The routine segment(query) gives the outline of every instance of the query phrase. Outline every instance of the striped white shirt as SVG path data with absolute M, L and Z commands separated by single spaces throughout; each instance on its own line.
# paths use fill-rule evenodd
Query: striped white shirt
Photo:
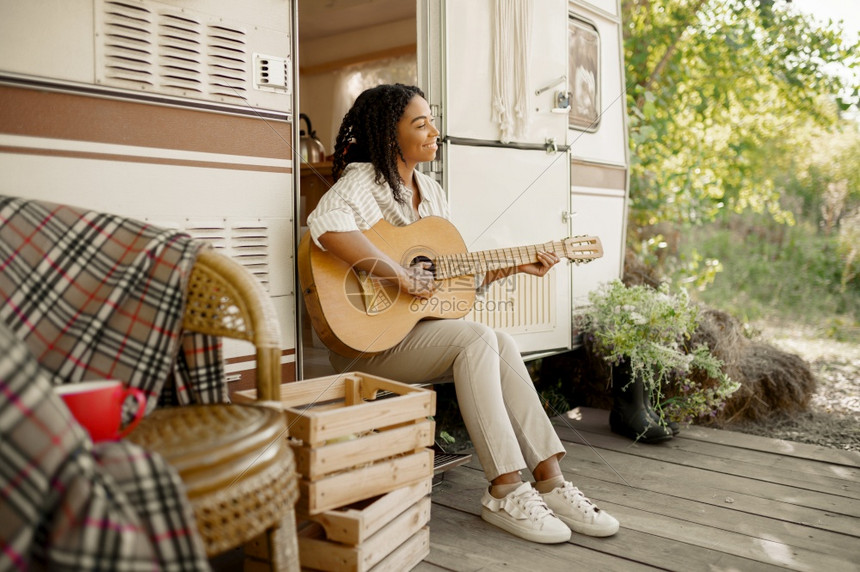
M 438 216 L 449 219 L 449 210 L 443 189 L 433 178 L 415 170 L 420 197 L 417 216 L 412 207 L 413 192 L 405 187 L 399 188 L 405 203 L 395 202 L 390 188 L 384 180 L 380 183 L 375 182 L 375 171 L 372 163 L 352 163 L 346 166 L 341 177 L 321 198 L 316 208 L 308 216 L 309 231 L 315 243 L 322 248 L 317 238 L 327 232 L 366 231 L 382 219 L 396 226 L 406 226 L 425 216 Z

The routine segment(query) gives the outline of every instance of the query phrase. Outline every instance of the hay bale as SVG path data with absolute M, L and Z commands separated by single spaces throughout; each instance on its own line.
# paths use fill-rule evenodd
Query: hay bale
M 707 345 L 715 356 L 724 362 L 724 372 L 741 386 L 729 399 L 716 421 L 720 423 L 743 420 L 759 421 L 767 419 L 778 413 L 792 413 L 806 410 L 816 387 L 816 381 L 809 364 L 797 355 L 786 352 L 764 342 L 751 340 L 744 335 L 742 325 L 732 316 L 722 311 L 706 308 L 700 314 L 700 325 L 691 340 L 691 347 L 703 343 Z M 706 387 L 713 386 L 717 380 L 695 379 Z
M 741 387 L 728 401 L 721 417 L 721 421 L 728 422 L 743 420 L 758 421 L 766 420 L 778 413 L 794 413 L 806 410 L 817 385 L 816 380 L 808 363 L 795 354 L 789 353 L 762 342 L 749 342 L 732 369 L 740 371 L 733 379 L 741 383 Z

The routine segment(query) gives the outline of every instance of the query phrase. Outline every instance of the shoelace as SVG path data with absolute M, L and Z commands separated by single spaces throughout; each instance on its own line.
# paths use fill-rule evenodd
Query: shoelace
M 572 503 L 576 508 L 585 512 L 591 510 L 598 511 L 597 507 L 576 487 L 572 486 L 568 481 L 562 490 L 562 494 L 567 501 Z
M 547 515 L 552 513 L 536 490 L 532 488 L 528 491 L 516 496 L 512 499 L 518 504 L 530 519 L 540 519 Z

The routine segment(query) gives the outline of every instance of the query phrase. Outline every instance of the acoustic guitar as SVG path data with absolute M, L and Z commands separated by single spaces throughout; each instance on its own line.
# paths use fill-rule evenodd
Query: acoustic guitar
M 381 352 L 394 346 L 405 337 L 419 320 L 431 318 L 460 318 L 471 310 L 476 298 L 475 276 L 494 270 L 499 270 L 537 261 L 538 251 L 553 252 L 578 264 L 585 263 L 604 255 L 599 237 L 579 236 L 537 245 L 473 252 L 468 252 L 462 237 L 452 223 L 442 217 L 425 217 L 410 225 L 399 227 L 382 220 L 363 233 L 377 248 L 405 267 L 420 261 L 431 261 L 438 286 L 431 299 L 423 299 L 411 296 L 401 291 L 396 284 L 355 269 L 339 258 L 319 248 L 306 232 L 300 243 L 298 251 L 299 277 L 307 309 L 314 329 L 329 349 L 348 357 L 358 357 Z

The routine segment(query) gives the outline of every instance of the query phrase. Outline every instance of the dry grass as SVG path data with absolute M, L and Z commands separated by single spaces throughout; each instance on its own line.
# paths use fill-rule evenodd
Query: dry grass
M 812 396 L 816 389 L 816 380 L 808 363 L 797 354 L 785 351 L 767 342 L 751 339 L 744 335 L 743 326 L 729 314 L 718 310 L 706 309 L 700 315 L 700 325 L 691 342 L 693 346 L 703 343 L 709 347 L 716 357 L 724 362 L 724 372 L 742 385 L 730 398 L 722 413 L 716 420 L 719 425 L 739 421 L 764 421 L 776 415 L 792 414 L 807 410 Z M 707 386 L 709 380 L 698 380 Z
M 767 339 L 777 347 L 800 356 L 809 363 L 818 386 L 810 399 L 808 407 L 805 411 L 792 413 L 777 413 L 762 421 L 742 421 L 726 424 L 725 429 L 846 450 L 860 451 L 860 345 L 834 341 L 812 328 L 771 322 L 756 323 L 762 338 Z

